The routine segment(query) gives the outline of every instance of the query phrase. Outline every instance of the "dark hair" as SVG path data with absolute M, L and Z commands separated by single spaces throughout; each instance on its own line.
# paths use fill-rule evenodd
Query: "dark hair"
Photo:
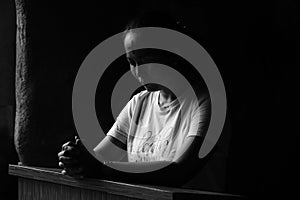
M 141 49 L 133 51 L 143 53 L 143 55 L 148 55 L 149 60 L 146 59 L 138 64 L 144 64 L 149 62 L 149 61 L 166 65 L 176 70 L 186 77 L 193 86 L 193 87 L 198 88 L 203 86 L 206 88 L 204 81 L 201 76 L 193 66 L 186 60 L 178 55 L 174 54 L 174 53 L 159 49 Z M 193 36 L 186 26 L 181 22 L 170 14 L 166 12 L 154 11 L 150 11 L 146 12 L 142 12 L 137 15 L 128 23 L 124 32 L 124 38 L 129 31 L 136 28 L 151 27 L 158 27 L 171 29 L 182 33 L 191 37 Z
M 181 32 L 185 34 L 187 34 L 186 26 L 183 25 L 182 22 L 174 17 L 169 13 L 168 12 L 154 11 L 149 11 L 145 12 L 141 12 L 139 13 L 132 19 L 130 21 L 126 26 L 124 34 L 125 35 L 132 29 L 146 27 L 157 27 L 166 28 Z

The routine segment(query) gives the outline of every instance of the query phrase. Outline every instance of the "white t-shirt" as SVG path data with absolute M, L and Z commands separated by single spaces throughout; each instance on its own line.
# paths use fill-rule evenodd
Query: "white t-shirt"
M 160 91 L 150 92 L 146 91 L 142 91 L 132 98 L 123 109 L 117 118 L 115 123 L 107 134 L 127 145 L 128 161 L 133 162 L 164 161 L 172 161 L 181 145 L 188 136 L 199 136 L 204 137 L 206 132 L 206 127 L 208 126 L 210 114 L 210 99 L 206 94 L 196 98 L 191 95 L 186 93 L 163 107 L 159 103 L 159 99 Z

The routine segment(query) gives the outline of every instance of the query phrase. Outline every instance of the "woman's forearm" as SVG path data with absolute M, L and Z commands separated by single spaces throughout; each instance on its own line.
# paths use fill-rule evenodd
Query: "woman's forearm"
M 106 162 L 96 174 L 95 174 L 97 178 L 130 183 L 145 184 L 151 184 L 158 185 L 171 186 L 176 187 L 182 185 L 185 173 L 181 169 L 176 163 L 168 161 L 143 162 L 135 163 L 137 162 L 118 162 L 112 161 L 114 162 Z
M 179 164 L 174 162 L 166 161 L 144 162 L 138 162 L 140 163 L 132 162 L 122 162 L 114 161 L 106 162 L 103 164 L 97 160 L 97 164 L 90 166 L 88 171 L 87 176 L 91 178 L 96 178 L 129 183 L 144 184 L 148 184 L 168 186 L 173 187 L 179 187 L 185 183 L 191 176 L 195 172 L 195 168 L 200 167 L 198 161 L 189 162 L 185 164 Z
M 105 165 L 112 168 L 120 170 L 125 172 L 136 173 L 142 173 L 149 172 L 153 171 L 158 170 L 171 164 L 173 163 L 170 161 L 162 161 L 144 162 L 122 162 L 112 161 L 108 161 L 103 163 L 105 164 Z

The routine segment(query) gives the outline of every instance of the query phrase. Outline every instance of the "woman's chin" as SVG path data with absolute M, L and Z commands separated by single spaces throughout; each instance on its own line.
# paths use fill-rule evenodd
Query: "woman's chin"
M 159 89 L 158 85 L 149 83 L 147 84 L 144 85 L 144 87 L 148 90 L 146 91 L 152 92 L 150 91 L 155 91 L 159 90 Z

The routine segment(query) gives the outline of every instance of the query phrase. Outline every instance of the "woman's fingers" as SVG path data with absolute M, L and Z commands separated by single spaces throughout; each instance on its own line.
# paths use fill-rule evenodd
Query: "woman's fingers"
M 79 164 L 79 160 L 73 157 L 61 156 L 59 156 L 59 161 L 65 164 L 72 165 L 74 165 Z
M 65 168 L 62 170 L 62 174 L 67 175 L 74 177 L 81 178 L 83 177 L 83 168 L 80 162 L 80 154 L 81 154 L 79 146 L 82 145 L 80 140 L 77 136 L 75 139 L 75 142 L 70 141 L 62 145 L 62 151 L 58 153 L 59 163 L 58 163 L 61 168 Z
M 65 163 L 60 161 L 59 164 L 58 162 L 59 167 L 64 168 L 79 168 L 83 166 L 79 163 Z
M 64 149 L 68 146 L 74 147 L 77 145 L 72 141 L 71 141 L 64 143 L 62 146 L 62 150 L 66 150 Z
M 82 167 L 78 167 L 76 168 L 64 168 L 61 173 L 65 175 L 67 175 L 75 177 L 83 177 L 83 169 Z
M 66 146 L 62 151 L 58 153 L 58 157 L 63 156 L 74 157 L 78 157 L 80 153 L 79 154 L 79 149 L 76 147 Z
M 59 167 L 64 168 L 66 166 L 62 163 L 64 162 L 59 162 Z

